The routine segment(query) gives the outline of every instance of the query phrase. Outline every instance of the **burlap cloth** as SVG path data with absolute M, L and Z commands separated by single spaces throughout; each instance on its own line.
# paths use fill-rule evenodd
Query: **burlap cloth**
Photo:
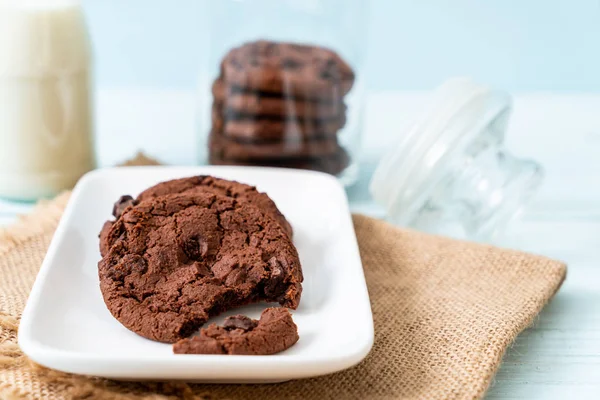
M 547 258 L 398 229 L 380 221 L 357 215 L 353 217 L 370 296 L 375 324 L 375 344 L 369 356 L 355 368 L 323 377 L 268 385 L 190 385 L 179 382 L 157 383 L 126 383 L 65 374 L 35 365 L 20 352 L 16 338 L 20 316 L 46 250 L 68 198 L 67 193 L 51 201 L 40 204 L 33 212 L 12 226 L 0 231 L 0 399 L 223 399 L 392 399 L 401 398 L 424 399 L 474 399 L 483 397 L 507 348 L 519 333 L 528 326 L 561 285 L 566 273 L 566 265 Z M 340 334 L 352 334 L 352 320 L 340 327 Z

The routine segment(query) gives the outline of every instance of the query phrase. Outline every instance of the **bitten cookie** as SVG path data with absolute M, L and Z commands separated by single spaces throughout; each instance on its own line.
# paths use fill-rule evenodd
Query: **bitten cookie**
M 249 117 L 240 119 L 224 117 L 215 106 L 212 113 L 212 130 L 216 132 L 221 132 L 224 137 L 245 141 L 293 141 L 334 137 L 345 124 L 345 116 L 326 120 L 318 121 L 289 118 L 280 119 Z
M 350 91 L 355 78 L 354 73 L 348 64 L 335 52 L 327 48 L 290 43 L 273 42 L 262 40 L 245 44 L 230 51 L 224 58 L 221 64 L 221 75 L 224 82 L 248 90 L 282 94 L 298 98 L 328 100 L 340 100 Z
M 260 301 L 277 302 L 286 307 L 297 308 L 301 294 L 302 272 L 297 252 L 289 236 L 273 218 L 250 203 L 211 193 L 201 192 L 192 194 L 181 193 L 143 199 L 137 205 L 128 205 L 106 235 L 109 250 L 98 264 L 101 291 L 105 302 L 112 315 L 131 331 L 149 339 L 171 343 L 191 335 L 212 316 L 234 307 Z
M 223 114 L 227 117 L 260 116 L 281 118 L 286 117 L 296 117 L 300 119 L 309 119 L 317 121 L 333 119 L 345 114 L 347 106 L 339 99 L 331 101 L 309 101 L 278 95 L 248 91 L 234 88 L 223 83 L 222 79 L 217 79 L 213 85 L 212 91 L 215 105 L 223 110 Z
M 292 227 L 268 195 L 258 191 L 255 187 L 241 183 L 209 176 L 195 176 L 162 182 L 145 190 L 135 200 L 130 196 L 122 196 L 115 204 L 113 208 L 113 217 L 118 218 L 127 207 L 135 205 L 140 201 L 154 197 L 162 196 L 170 194 L 185 193 L 193 194 L 200 192 L 207 192 L 232 197 L 241 202 L 247 202 L 256 206 L 276 220 L 290 237 L 293 235 Z M 112 244 L 107 241 L 107 233 L 114 221 L 107 221 L 102 228 L 100 235 L 100 249 L 101 255 L 105 255 Z
M 174 354 L 217 354 L 240 355 L 268 355 L 278 353 L 289 348 L 297 342 L 299 338 L 296 326 L 289 311 L 284 308 L 267 308 L 261 315 L 260 320 L 254 320 L 242 315 L 238 315 L 226 318 L 223 327 L 212 324 L 200 330 L 200 335 L 178 341 L 173 347 Z

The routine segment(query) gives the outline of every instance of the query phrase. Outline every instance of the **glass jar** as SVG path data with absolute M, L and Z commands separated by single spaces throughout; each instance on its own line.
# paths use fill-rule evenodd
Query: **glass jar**
M 0 197 L 26 201 L 52 196 L 63 190 L 72 188 L 81 176 L 95 167 L 95 159 L 92 132 L 90 46 L 82 10 L 78 0 L 0 0 Z
M 367 0 L 221 0 L 210 2 L 210 49 L 206 60 L 208 64 L 200 79 L 199 124 L 202 154 L 205 160 L 213 164 L 283 167 L 318 170 L 339 176 L 344 184 L 351 184 L 358 175 L 358 153 L 361 138 L 365 89 L 361 69 L 365 44 Z
M 464 78 L 456 78 L 448 81 L 437 90 L 431 105 L 419 120 L 393 149 L 381 160 L 371 181 L 370 190 L 375 200 L 385 208 L 389 220 L 396 224 L 428 232 L 481 241 L 492 242 L 499 238 L 507 224 L 520 213 L 539 187 L 543 179 L 543 169 L 536 161 L 520 159 L 512 155 L 503 145 L 504 136 L 512 107 L 510 97 L 506 93 L 495 91 Z

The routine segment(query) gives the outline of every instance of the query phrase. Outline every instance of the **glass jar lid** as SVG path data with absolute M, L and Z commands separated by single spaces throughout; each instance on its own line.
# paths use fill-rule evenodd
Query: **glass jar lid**
M 529 199 L 541 181 L 542 175 L 541 167 L 535 162 L 517 159 L 508 153 L 502 146 L 512 106 L 509 95 L 475 83 L 467 78 L 456 78 L 448 81 L 438 88 L 430 105 L 393 150 L 386 154 L 379 164 L 371 181 L 370 190 L 375 200 L 386 208 L 388 216 L 396 223 L 442 234 L 441 227 L 451 220 L 463 225 L 467 237 L 484 237 L 495 231 L 519 211 L 524 203 Z

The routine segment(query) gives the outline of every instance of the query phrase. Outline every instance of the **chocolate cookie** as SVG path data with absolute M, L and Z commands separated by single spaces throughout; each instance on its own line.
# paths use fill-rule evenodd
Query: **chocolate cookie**
M 135 200 L 130 196 L 122 196 L 115 204 L 113 208 L 113 217 L 118 218 L 127 207 L 137 204 L 139 201 L 154 197 L 162 196 L 170 194 L 185 193 L 193 194 L 200 192 L 207 192 L 232 197 L 240 201 L 247 202 L 256 206 L 276 220 L 291 238 L 293 234 L 293 230 L 291 226 L 272 200 L 267 194 L 260 192 L 254 187 L 241 183 L 213 177 L 209 176 L 195 176 L 162 182 L 145 190 Z M 100 235 L 100 251 L 101 255 L 105 255 L 109 248 L 107 241 L 107 233 L 113 223 L 112 221 L 107 221 L 102 228 Z
M 218 158 L 225 159 L 234 159 L 239 161 L 256 160 L 277 160 L 289 158 L 314 157 L 323 157 L 334 155 L 339 148 L 337 138 L 322 138 L 302 141 L 268 142 L 262 143 L 244 142 L 226 138 L 219 134 L 214 132 L 210 134 L 209 145 L 210 152 Z
M 126 208 L 107 233 L 106 240 L 109 250 L 99 263 L 100 288 L 107 306 L 114 317 L 130 330 L 149 339 L 172 343 L 193 333 L 212 316 L 237 306 L 259 301 L 278 302 L 285 307 L 296 308 L 300 300 L 302 273 L 297 252 L 289 236 L 273 218 L 250 203 L 211 193 L 201 192 L 192 194 L 183 193 L 148 198 Z
M 258 166 L 282 168 L 302 169 L 318 171 L 328 173 L 332 175 L 337 175 L 343 171 L 350 163 L 350 159 L 346 151 L 340 147 L 333 156 L 314 158 L 309 158 L 274 160 L 249 160 L 243 161 L 232 159 L 226 159 L 220 158 L 218 154 L 211 154 L 209 157 L 210 164 L 215 165 L 253 166 Z
M 224 117 L 215 106 L 212 115 L 212 130 L 216 132 L 221 132 L 223 136 L 244 141 L 268 141 L 305 140 L 315 138 L 335 137 L 337 133 L 345 124 L 345 116 L 327 120 L 318 121 L 289 118 L 285 119 L 277 119 L 260 117 L 237 119 Z
M 214 104 L 223 110 L 223 114 L 227 117 L 260 116 L 283 118 L 287 117 L 291 118 L 295 117 L 301 119 L 310 119 L 316 121 L 333 119 L 345 114 L 347 108 L 341 100 L 325 102 L 301 100 L 290 97 L 265 93 L 245 91 L 228 86 L 223 83 L 222 79 L 218 79 L 213 84 L 212 91 L 214 98 Z
M 200 330 L 200 335 L 178 341 L 173 347 L 174 354 L 218 354 L 241 355 L 268 355 L 278 353 L 289 348 L 297 342 L 299 338 L 296 326 L 289 311 L 284 308 L 268 308 L 263 311 L 259 320 L 254 320 L 242 315 L 238 315 L 226 318 L 223 327 L 212 324 Z
M 287 96 L 300 98 L 326 100 L 341 100 L 350 90 L 354 81 L 354 73 L 347 63 L 337 54 L 332 50 L 322 47 L 297 44 L 266 41 L 262 40 L 245 44 L 230 51 L 224 58 L 221 64 L 221 75 L 224 82 L 247 90 L 283 94 Z

